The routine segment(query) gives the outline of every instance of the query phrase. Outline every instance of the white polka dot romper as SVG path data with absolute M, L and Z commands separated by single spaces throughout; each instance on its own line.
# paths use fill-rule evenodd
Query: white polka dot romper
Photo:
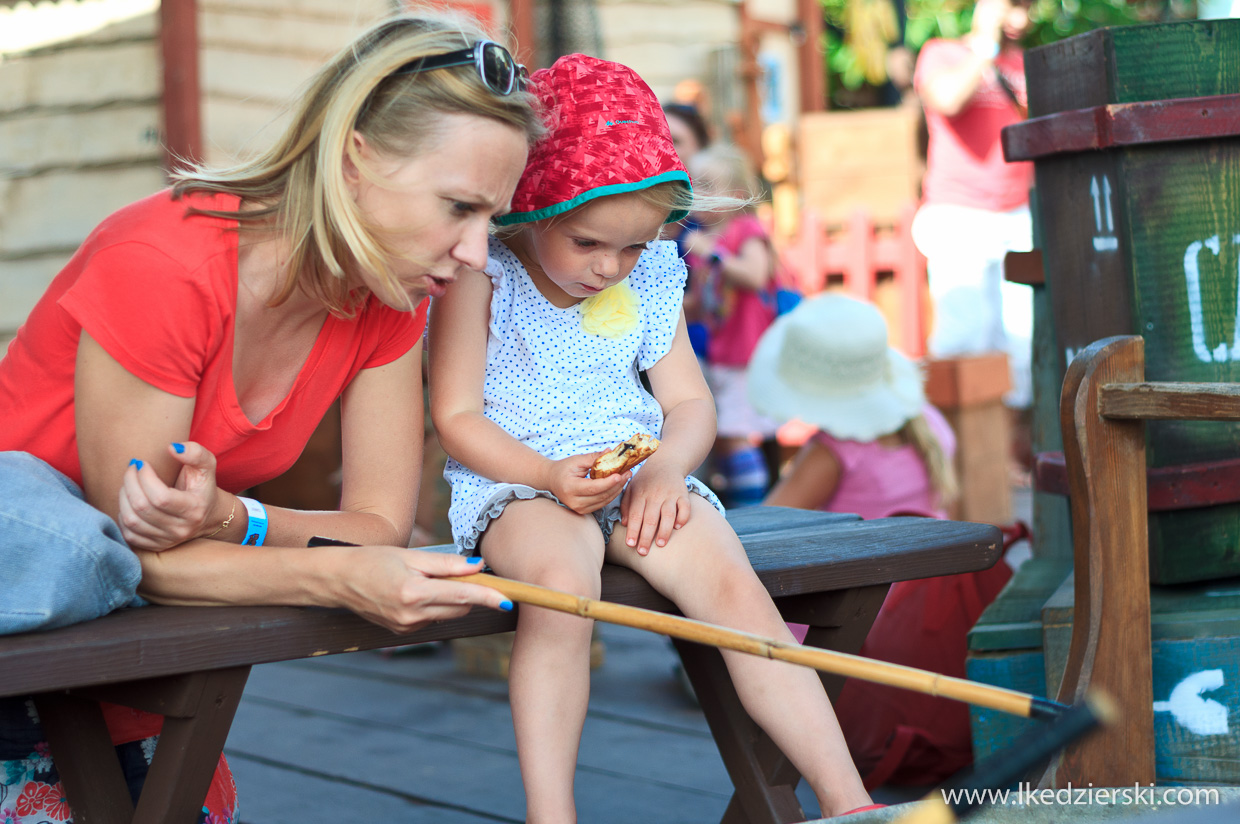
M 678 324 L 687 272 L 672 241 L 654 242 L 641 256 L 628 279 L 639 300 L 639 324 L 620 339 L 600 337 L 583 331 L 579 306 L 556 308 L 541 294 L 516 256 L 501 241 L 490 239 L 487 273 L 493 281 L 484 389 L 484 415 L 526 445 L 552 460 L 608 449 L 639 431 L 659 437 L 664 419 L 658 401 L 642 387 L 637 373 L 654 365 L 670 350 Z M 510 501 L 541 496 L 556 499 L 549 491 L 486 479 L 449 458 L 444 473 L 452 488 L 449 516 L 458 551 L 474 555 L 480 535 Z M 619 516 L 619 499 L 596 514 L 607 538 Z M 690 490 L 701 495 L 722 512 L 722 506 L 712 492 L 694 477 L 686 478 Z

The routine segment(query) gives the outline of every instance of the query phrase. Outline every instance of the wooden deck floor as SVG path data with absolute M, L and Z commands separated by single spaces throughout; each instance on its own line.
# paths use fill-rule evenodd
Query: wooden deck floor
M 439 645 L 427 654 L 361 653 L 255 667 L 225 749 L 237 781 L 244 824 L 336 824 L 361 821 L 454 824 L 523 821 L 524 807 L 505 682 L 456 673 L 450 650 Z M 673 671 L 676 656 L 665 638 L 621 627 L 600 626 L 606 662 L 593 673 L 592 696 L 579 759 L 576 790 L 581 820 L 604 823 L 717 822 L 722 817 L 732 787 L 700 711 L 678 684 Z M 807 815 L 816 816 L 817 804 L 803 782 L 800 796 Z

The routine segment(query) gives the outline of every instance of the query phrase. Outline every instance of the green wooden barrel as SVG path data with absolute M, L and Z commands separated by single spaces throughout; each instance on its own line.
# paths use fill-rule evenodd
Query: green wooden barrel
M 1045 267 L 1063 358 L 1069 359 L 1089 342 L 1118 333 L 1144 335 L 1148 380 L 1234 381 L 1240 376 L 1240 19 L 1106 28 L 1027 52 L 1030 120 L 1004 131 L 1007 158 L 1034 160 Z M 1157 514 L 1150 518 L 1150 580 L 1164 584 L 1240 575 L 1240 503 Z M 1147 427 L 1149 465 L 1159 467 L 1240 457 L 1240 425 L 1196 422 L 1152 422 Z

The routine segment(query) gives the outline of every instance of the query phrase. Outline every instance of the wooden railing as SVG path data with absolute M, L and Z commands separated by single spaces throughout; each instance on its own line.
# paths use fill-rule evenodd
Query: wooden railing
M 911 358 L 924 356 L 928 322 L 927 311 L 926 260 L 912 242 L 911 224 L 918 205 L 910 202 L 901 212 L 895 226 L 888 229 L 879 228 L 865 210 L 857 210 L 842 228 L 828 228 L 813 210 L 804 209 L 798 235 L 782 249 L 781 260 L 804 295 L 820 293 L 834 279 L 842 279 L 844 290 L 858 298 L 877 303 L 887 316 L 894 345 Z M 880 295 L 879 281 L 889 273 L 891 289 Z

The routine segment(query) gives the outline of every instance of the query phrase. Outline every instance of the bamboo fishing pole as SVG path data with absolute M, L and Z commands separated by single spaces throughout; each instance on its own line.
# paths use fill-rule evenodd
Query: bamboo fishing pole
M 658 633 L 689 641 L 802 665 L 822 671 L 959 701 L 1027 718 L 1056 719 L 1069 708 L 1055 701 L 1008 689 L 854 655 L 770 639 L 692 619 L 585 597 L 483 573 L 477 573 L 452 579 L 489 587 L 499 591 L 513 601 Z

